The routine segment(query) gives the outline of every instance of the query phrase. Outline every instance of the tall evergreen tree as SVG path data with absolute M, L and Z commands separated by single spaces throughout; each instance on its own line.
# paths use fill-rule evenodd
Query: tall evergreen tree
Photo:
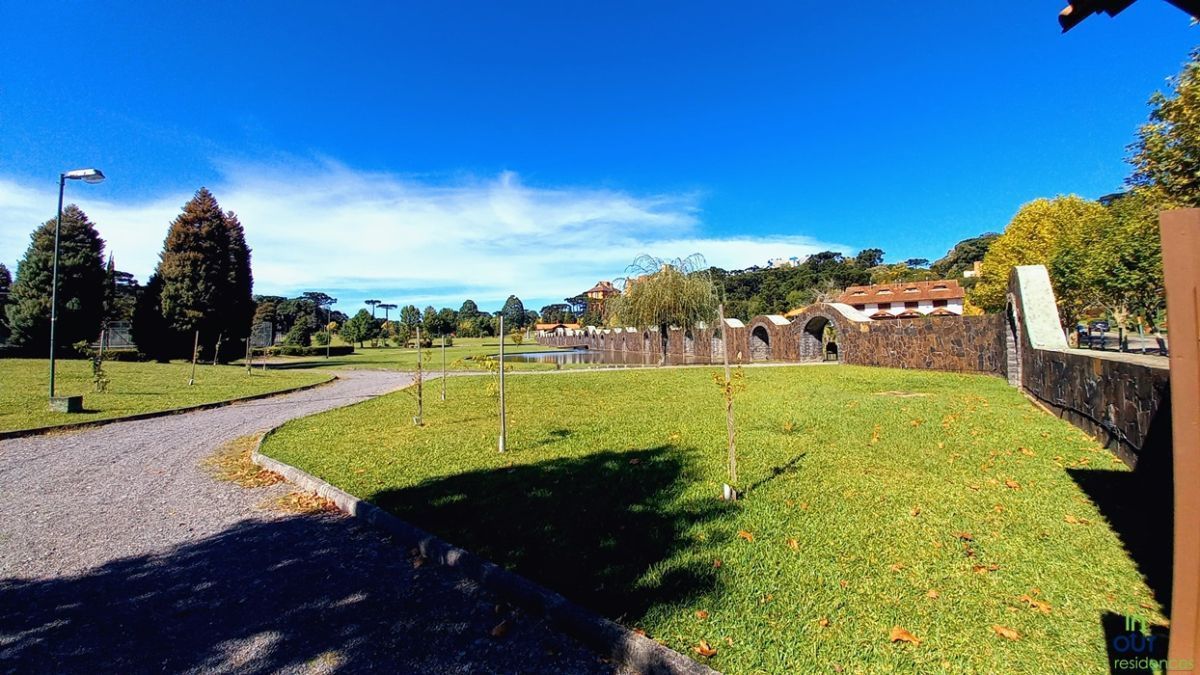
M 227 320 L 223 329 L 227 339 L 241 341 L 249 335 L 256 306 L 253 297 L 253 278 L 251 266 L 251 251 L 246 242 L 244 229 L 235 213 L 229 210 L 226 215 L 229 244 L 228 294 L 225 298 L 229 308 L 225 314 Z
M 172 329 L 163 315 L 161 304 L 163 281 L 161 276 L 156 272 L 150 278 L 137 299 L 132 318 L 132 337 L 140 352 L 158 361 L 166 361 L 178 354 L 179 346 L 182 341 L 178 332 Z
M 249 249 L 246 245 L 243 228 L 234 213 L 224 213 L 214 196 L 205 188 L 200 188 L 170 226 L 156 272 L 162 283 L 157 305 L 168 329 L 159 337 L 165 342 L 159 349 L 139 342 L 139 347 L 148 353 L 157 352 L 176 357 L 184 357 L 190 355 L 193 332 L 198 331 L 206 352 L 217 340 L 236 341 L 248 336 L 254 309 Z M 145 330 L 134 332 L 147 336 L 157 333 L 152 325 Z M 225 357 L 234 357 L 239 349 L 223 349 Z M 151 297 L 142 306 L 149 307 L 155 303 Z M 143 320 L 150 320 L 148 315 L 142 314 Z
M 84 212 L 72 204 L 63 209 L 60 235 L 58 281 L 56 343 L 61 348 L 82 340 L 93 340 L 98 337 L 103 310 L 105 269 L 102 255 L 104 242 Z M 41 352 L 46 349 L 49 337 L 55 220 L 51 219 L 32 233 L 30 245 L 18 266 L 5 311 L 11 333 L 9 342 Z

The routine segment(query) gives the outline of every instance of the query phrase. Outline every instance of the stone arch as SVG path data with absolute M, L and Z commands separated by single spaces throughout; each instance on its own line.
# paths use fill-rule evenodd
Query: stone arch
M 642 349 L 643 353 L 648 354 L 652 351 L 652 345 L 650 333 L 648 330 L 643 333 L 642 338 Z
M 846 360 L 850 354 L 846 342 L 858 328 L 858 324 L 871 321 L 868 316 L 848 305 L 837 303 L 818 303 L 805 308 L 796 315 L 792 322 L 793 338 L 797 347 L 796 352 L 797 359 L 801 362 L 820 362 L 827 359 Z
M 758 324 L 754 326 L 751 330 L 749 337 L 750 356 L 752 361 L 770 360 L 771 356 L 771 345 L 770 332 L 765 325 Z

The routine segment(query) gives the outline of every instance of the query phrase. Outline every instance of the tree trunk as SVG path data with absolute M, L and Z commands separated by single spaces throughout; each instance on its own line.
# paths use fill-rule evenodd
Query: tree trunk
M 660 324 L 659 329 L 660 334 L 661 350 L 659 366 L 665 365 L 666 363 L 668 344 L 668 324 Z

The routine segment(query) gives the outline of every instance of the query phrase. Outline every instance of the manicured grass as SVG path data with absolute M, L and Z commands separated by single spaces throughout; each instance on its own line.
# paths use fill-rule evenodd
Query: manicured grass
M 692 657 L 701 640 L 718 650 L 708 663 L 725 672 L 941 672 L 1094 672 L 1108 669 L 1104 627 L 1128 615 L 1162 623 L 1161 609 L 1102 508 L 1139 499 L 1115 487 L 1132 473 L 1079 431 L 1032 406 L 1000 378 L 839 366 L 745 369 L 747 388 L 737 401 L 740 485 L 745 498 L 731 505 L 716 498 L 726 477 L 724 414 L 710 368 L 518 375 L 508 379 L 509 453 L 496 452 L 496 405 L 483 377 L 451 379 L 446 403 L 427 395 L 422 429 L 411 426 L 416 400 L 406 391 L 289 423 L 267 440 L 265 453 L 324 478 L 456 543 L 533 578 Z M 890 641 L 897 625 L 915 635 L 920 644 Z M 1015 631 L 1016 640 L 1004 637 L 993 626 Z
M 91 362 L 83 360 L 57 360 L 56 390 L 59 395 L 83 395 L 85 412 L 73 414 L 51 412 L 48 408 L 48 361 L 36 359 L 0 359 L 0 432 L 110 418 L 213 402 L 276 391 L 323 381 L 331 376 L 326 373 L 295 371 L 257 371 L 248 375 L 243 367 L 197 365 L 195 385 L 188 386 L 191 364 L 181 362 L 165 364 L 154 363 L 108 362 L 104 367 L 110 381 L 106 392 L 97 393 L 92 382 Z
M 274 367 L 302 367 L 313 366 L 334 368 L 396 370 L 415 371 L 418 351 L 412 348 L 386 347 L 361 347 L 357 346 L 354 354 L 343 356 L 334 356 L 329 359 L 318 357 L 280 357 L 273 360 Z M 452 371 L 483 370 L 482 365 L 470 359 L 498 354 L 499 342 L 497 338 L 459 338 L 446 348 L 447 369 Z M 442 365 L 441 345 L 435 337 L 435 347 L 422 350 L 425 367 L 440 373 Z M 510 340 L 505 345 L 506 354 L 525 352 L 549 351 L 553 349 L 528 341 L 519 346 L 512 344 Z M 553 370 L 554 364 L 509 362 L 510 369 L 521 370 Z

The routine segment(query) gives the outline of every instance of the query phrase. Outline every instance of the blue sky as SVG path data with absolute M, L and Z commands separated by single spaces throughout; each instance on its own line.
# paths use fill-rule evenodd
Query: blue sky
M 1115 19 L 1097 15 L 1063 36 L 1054 19 L 1064 0 L 1011 3 L 925 2 L 918 10 L 891 3 L 342 3 L 72 3 L 43 4 L 0 0 L 0 260 L 14 268 L 36 223 L 53 216 L 57 172 L 84 166 L 100 166 L 110 178 L 100 186 L 69 185 L 69 196 L 93 216 L 121 266 L 145 279 L 152 268 L 168 223 L 196 187 L 208 185 L 248 228 L 259 292 L 289 294 L 309 289 L 330 290 L 349 311 L 363 298 L 455 306 L 466 296 L 493 310 L 513 291 L 535 308 L 616 276 L 640 252 L 676 257 L 700 251 L 716 266 L 739 267 L 828 248 L 882 247 L 890 261 L 943 255 L 957 240 L 1003 227 L 1022 202 L 1071 192 L 1093 198 L 1121 188 L 1126 147 L 1147 115 L 1146 100 L 1187 57 L 1198 35 L 1185 15 L 1161 0 L 1141 0 Z

